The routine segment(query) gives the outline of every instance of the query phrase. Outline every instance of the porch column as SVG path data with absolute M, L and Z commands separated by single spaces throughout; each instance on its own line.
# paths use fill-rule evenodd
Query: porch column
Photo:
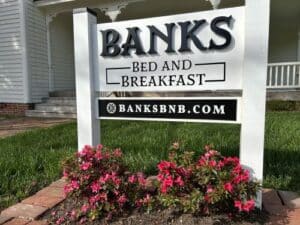
M 299 27 L 298 36 L 298 54 L 297 61 L 300 61 L 300 29 Z
M 93 61 L 97 59 L 97 40 L 95 40 L 96 35 L 97 16 L 85 7 L 80 9 L 75 9 L 73 13 L 74 35 L 75 63 L 76 96 L 77 100 L 77 113 L 78 145 L 78 149 L 81 150 L 86 145 L 97 146 L 100 142 L 100 120 L 96 119 L 96 100 L 94 84 L 95 70 L 96 63 Z
M 48 62 L 49 86 L 49 92 L 53 91 L 54 89 L 54 84 L 52 68 L 52 62 L 51 45 L 51 34 L 50 25 L 53 20 L 54 17 L 56 17 L 56 14 L 51 14 L 47 15 L 46 16 L 46 20 L 47 38 L 47 44 L 48 58 Z

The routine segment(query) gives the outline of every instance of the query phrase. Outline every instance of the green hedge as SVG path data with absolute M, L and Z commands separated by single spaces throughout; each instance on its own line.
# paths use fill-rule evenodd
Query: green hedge
M 285 101 L 277 100 L 267 101 L 267 111 L 271 112 L 274 111 L 300 111 L 300 101 Z

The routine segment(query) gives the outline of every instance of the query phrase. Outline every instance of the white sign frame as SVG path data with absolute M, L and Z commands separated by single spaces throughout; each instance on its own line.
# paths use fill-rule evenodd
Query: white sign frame
M 264 143 L 265 113 L 268 51 L 270 4 L 270 0 L 246 0 L 245 7 L 245 36 L 244 67 L 242 89 L 243 90 L 242 103 L 241 137 L 240 150 L 240 159 L 243 166 L 250 170 L 252 178 L 257 180 L 262 183 L 263 179 Z M 74 32 L 75 61 L 77 107 L 78 137 L 78 147 L 79 151 L 84 145 L 96 145 L 100 143 L 100 121 L 96 117 L 96 107 L 95 100 L 97 96 L 95 85 L 96 81 L 95 79 L 98 69 L 98 63 L 94 60 L 98 58 L 97 39 L 97 23 L 96 14 L 85 8 L 83 9 L 76 9 L 73 14 Z M 261 208 L 262 202 L 262 192 L 257 193 L 257 206 Z

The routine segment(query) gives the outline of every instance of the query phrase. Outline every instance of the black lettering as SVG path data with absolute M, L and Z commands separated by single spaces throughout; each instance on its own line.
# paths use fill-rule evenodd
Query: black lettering
M 122 87 L 128 87 L 129 85 L 128 78 L 129 80 L 128 76 L 122 76 Z
M 147 52 L 150 54 L 158 54 L 157 49 L 156 40 L 157 42 L 157 37 L 158 37 L 166 43 L 167 43 L 168 46 L 166 50 L 164 51 L 167 53 L 172 53 L 176 51 L 173 48 L 173 30 L 175 26 L 174 22 L 169 24 L 165 24 L 165 25 L 167 29 L 167 35 L 163 33 L 154 26 L 148 26 L 148 27 L 150 31 L 150 50 Z
M 167 76 L 159 76 L 159 86 L 164 86 L 162 85 L 166 86 L 167 86 L 167 84 L 165 80 Z M 162 83 L 163 83 L 164 84 L 162 84 Z
M 162 68 L 162 71 L 169 71 L 170 69 L 168 63 L 168 61 L 164 61 L 164 64 Z
M 187 77 L 187 78 L 189 82 L 187 82 L 187 85 L 192 86 L 196 83 L 195 82 L 194 76 L 196 75 L 192 74 L 189 74 Z
M 138 78 L 135 76 L 133 77 L 131 77 L 131 87 L 135 87 L 134 86 L 138 87 L 138 83 L 137 82 Z
M 124 56 L 129 56 L 130 54 L 130 52 L 128 52 L 132 49 L 136 49 L 135 50 L 136 55 L 144 55 L 146 54 L 144 50 L 143 49 L 141 40 L 139 36 L 139 31 L 141 30 L 137 27 L 132 27 L 134 28 L 127 28 L 128 32 L 127 40 L 126 40 L 125 44 L 122 45 L 123 50 L 124 51 L 120 54 Z
M 132 65 L 132 71 L 135 72 L 139 72 L 139 62 L 133 62 Z
M 195 34 L 195 32 L 199 30 L 199 28 L 203 26 L 206 22 L 206 20 L 195 20 L 194 23 L 195 23 L 193 27 L 190 30 L 189 28 L 191 24 L 191 22 L 190 21 L 184 22 L 180 22 L 179 24 L 181 27 L 181 46 L 179 50 L 181 52 L 187 52 L 191 51 L 190 44 L 190 40 L 192 40 L 195 45 L 199 50 L 203 50 L 203 51 L 207 50 L 207 47 L 204 46 Z
M 106 57 L 114 57 L 119 55 L 121 51 L 121 49 L 118 44 L 118 43 L 120 39 L 120 34 L 116 31 L 112 29 L 108 29 L 108 30 L 101 31 L 102 35 L 102 43 L 103 49 L 101 55 L 101 56 Z
M 210 42 L 210 49 L 214 49 L 218 50 L 223 49 L 227 47 L 231 44 L 232 37 L 229 31 L 219 27 L 220 24 L 224 23 L 228 25 L 229 28 L 232 20 L 232 16 L 227 17 L 223 16 L 220 17 L 217 17 L 212 21 L 211 26 L 212 31 L 219 36 L 224 38 L 225 40 L 225 42 L 224 43 L 219 45 L 215 43 L 215 41 L 211 39 Z
M 176 86 L 181 86 L 179 85 L 184 86 L 185 86 L 185 82 L 183 76 L 184 75 L 179 75 L 179 77 L 177 81 Z

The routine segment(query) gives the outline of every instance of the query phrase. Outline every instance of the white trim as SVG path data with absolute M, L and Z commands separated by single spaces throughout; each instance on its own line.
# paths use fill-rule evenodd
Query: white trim
M 36 6 L 40 7 L 41 6 L 46 6 L 56 4 L 69 2 L 73 2 L 77 0 L 40 0 L 42 1 L 37 1 L 35 2 Z
M 25 4 L 24 0 L 19 0 L 20 10 L 20 17 L 21 29 L 20 31 L 22 51 L 22 67 L 23 81 L 24 103 L 30 103 L 31 101 L 31 77 L 28 64 L 29 64 L 28 49 L 27 35 L 26 22 L 27 21 Z
M 297 60 L 300 61 L 300 30 L 299 28 L 298 37 L 298 51 Z
M 105 117 L 101 117 L 97 119 L 104 120 L 119 120 L 136 121 L 146 121 L 169 122 L 183 122 L 200 123 L 209 123 L 226 124 L 241 124 L 237 122 L 226 121 L 212 120 L 200 120 L 188 119 L 190 120 L 182 119 L 165 119 L 167 118 L 162 119 L 156 118 L 158 119 L 144 118 L 127 118 L 123 117 L 115 118 Z
M 156 118 L 132 118 L 120 117 L 116 118 L 106 117 L 99 117 L 99 107 L 97 107 L 97 119 L 104 120 L 119 120 L 140 121 L 154 121 L 185 122 L 206 123 L 230 124 L 241 124 L 241 112 L 242 98 L 240 97 L 120 97 L 116 98 L 110 97 L 100 97 L 96 98 L 96 104 L 94 105 L 98 106 L 98 100 L 113 100 L 111 101 L 120 100 L 237 100 L 237 117 L 236 121 L 213 120 L 189 119 L 170 119 L 162 118 L 164 119 Z

